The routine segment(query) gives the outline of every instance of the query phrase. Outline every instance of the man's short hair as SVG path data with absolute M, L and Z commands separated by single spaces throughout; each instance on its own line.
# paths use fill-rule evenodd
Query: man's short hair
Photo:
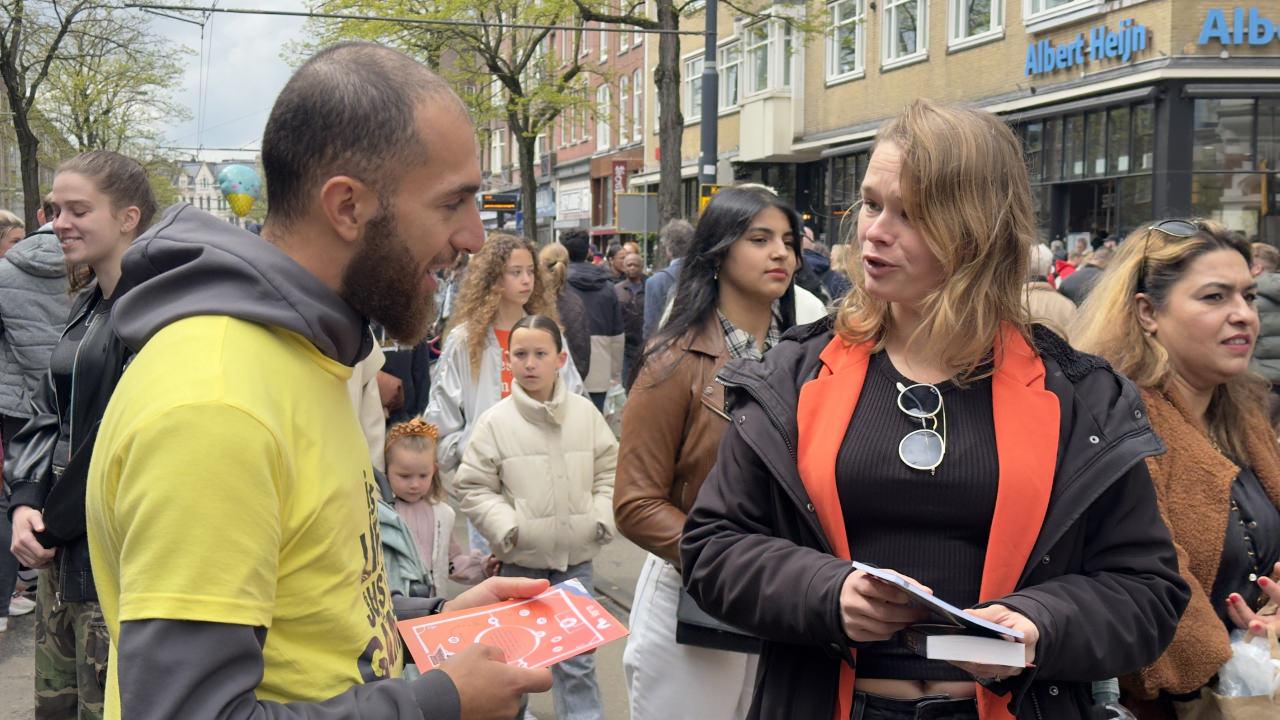
M 694 237 L 694 228 L 688 221 L 681 219 L 673 219 L 664 226 L 660 233 L 660 241 L 672 258 L 682 258 L 687 254 Z
M 560 242 L 566 249 L 571 263 L 583 262 L 587 260 L 590 244 L 588 235 L 585 230 L 577 229 L 573 229 L 562 232 Z
M 46 223 L 51 222 L 54 218 L 55 210 L 52 198 L 52 193 L 47 193 L 41 200 L 41 210 L 43 213 Z
M 605 256 L 607 260 L 612 261 L 623 250 L 623 246 L 619 244 L 613 243 L 608 246 L 606 250 Z
M 427 150 L 417 126 L 417 111 L 428 98 L 456 104 L 461 112 L 462 104 L 439 76 L 403 53 L 371 43 L 347 42 L 325 48 L 306 61 L 292 76 L 275 101 L 263 135 L 262 155 L 271 219 L 288 223 L 304 216 L 310 193 L 327 179 L 341 174 L 356 178 L 382 194 L 394 187 L 406 168 L 426 162 Z
M 1267 273 L 1274 273 L 1280 265 L 1280 250 L 1273 246 L 1266 243 L 1256 242 L 1251 244 L 1251 248 L 1254 261 Z

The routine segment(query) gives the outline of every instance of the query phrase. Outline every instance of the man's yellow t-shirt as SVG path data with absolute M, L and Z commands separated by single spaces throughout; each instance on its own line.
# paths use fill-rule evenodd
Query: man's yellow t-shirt
M 264 676 L 256 692 L 259 699 L 284 702 L 328 699 L 357 684 L 400 675 L 403 660 L 384 570 L 375 500 L 377 492 L 368 451 L 345 386 L 352 369 L 328 358 L 298 334 L 228 317 L 204 316 L 174 321 L 151 338 L 126 371 L 109 404 L 96 443 L 88 481 L 87 520 L 91 557 L 104 616 L 114 644 L 122 622 L 152 619 L 198 621 L 267 627 Z M 107 717 L 120 716 L 113 648 L 107 691 Z

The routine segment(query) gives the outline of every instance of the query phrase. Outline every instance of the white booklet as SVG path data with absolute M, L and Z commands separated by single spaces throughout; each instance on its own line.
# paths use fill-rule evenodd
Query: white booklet
M 874 566 L 854 561 L 853 568 L 901 589 L 909 595 L 911 604 L 928 612 L 931 617 L 925 622 L 910 627 L 900 634 L 903 643 L 914 652 L 929 659 L 1019 667 L 1026 667 L 1024 635 L 1021 631 L 996 624 L 967 612 L 929 593 L 897 574 Z

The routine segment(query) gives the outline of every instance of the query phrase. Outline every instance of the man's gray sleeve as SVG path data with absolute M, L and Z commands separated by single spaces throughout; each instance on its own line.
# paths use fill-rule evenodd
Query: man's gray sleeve
M 324 701 L 281 703 L 259 700 L 253 692 L 263 679 L 266 629 L 232 624 L 153 619 L 122 623 L 115 661 L 120 694 L 121 717 L 133 720 L 166 720 L 173 717 L 193 720 L 335 720 L 348 717 L 363 720 L 458 720 L 461 716 L 460 698 L 451 678 L 441 670 L 432 671 L 412 681 L 392 679 L 355 686 Z

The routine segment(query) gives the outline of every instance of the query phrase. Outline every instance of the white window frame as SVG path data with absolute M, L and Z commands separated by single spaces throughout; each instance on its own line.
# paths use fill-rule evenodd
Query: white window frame
M 608 59 L 609 52 L 608 43 L 608 33 L 604 28 L 605 26 L 603 22 L 599 24 L 600 29 L 598 34 L 599 36 L 599 62 L 606 62 Z
M 682 58 L 682 101 L 685 125 L 697 124 L 701 118 L 702 87 L 701 87 L 705 65 L 704 51 L 700 49 L 695 53 Z
M 719 88 L 718 95 L 719 111 L 723 113 L 737 110 L 740 106 L 743 94 L 743 69 L 745 65 L 742 50 L 743 44 L 740 38 L 733 38 L 722 43 L 718 49 L 718 66 Z M 731 61 L 727 59 L 729 52 L 736 52 L 738 59 Z M 730 80 L 730 68 L 734 69 L 734 79 Z M 728 102 L 731 96 L 729 89 L 733 89 L 732 102 Z M 730 88 L 731 82 L 735 87 Z
M 742 94 L 743 100 L 762 93 L 789 89 L 795 78 L 798 50 L 794 29 L 782 19 L 766 19 L 746 26 L 742 32 L 743 64 L 745 71 Z M 757 49 L 765 47 L 766 70 L 764 87 L 754 87 L 757 76 Z M 754 42 L 753 33 L 762 26 L 765 30 L 765 41 Z
M 637 69 L 633 72 L 632 89 L 633 94 L 632 99 L 633 104 L 632 113 L 633 122 L 632 135 L 634 142 L 641 142 L 643 138 L 643 101 L 645 90 L 644 74 L 641 69 Z
M 631 143 L 630 133 L 631 125 L 628 115 L 630 108 L 630 75 L 623 73 L 619 79 L 618 106 L 618 146 L 622 147 Z
M 610 117 L 612 110 L 611 96 L 609 84 L 601 84 L 596 91 L 597 108 L 601 115 L 596 124 L 596 151 L 608 151 L 611 146 L 611 127 Z
M 1005 0 L 991 0 L 991 19 L 987 29 L 971 35 L 961 35 L 967 30 L 965 21 L 964 6 L 967 0 L 948 0 L 948 50 L 957 50 L 985 43 L 1003 37 L 1004 33 Z
M 883 6 L 881 12 L 881 70 L 887 70 L 926 60 L 928 56 L 928 0 L 882 0 Z M 890 53 L 896 50 L 897 35 L 892 26 L 901 9 L 910 5 L 915 5 L 916 23 L 916 49 L 912 52 L 897 57 Z
M 632 30 L 632 47 L 640 47 L 643 45 L 646 33 L 642 32 L 638 27 Z
M 491 131 L 490 160 L 490 169 L 491 173 L 501 173 L 505 166 L 504 161 L 505 155 L 506 127 L 496 128 Z
M 586 30 L 584 29 L 575 31 L 581 35 L 581 41 L 579 44 L 579 57 L 584 57 L 590 54 L 589 42 L 587 40 Z
M 826 79 L 828 84 L 864 77 L 865 73 L 866 9 L 867 0 L 834 0 L 827 5 L 831 27 L 826 36 Z M 852 69 L 840 70 L 840 34 L 851 27 L 854 37 L 854 65 Z M 849 17 L 843 18 L 838 17 L 839 6 L 853 4 L 853 12 Z
M 1060 5 L 1050 8 L 1044 8 L 1044 4 L 1054 0 L 1023 0 L 1023 11 L 1024 25 L 1033 26 L 1070 15 L 1072 18 L 1064 18 L 1064 23 L 1077 19 L 1073 17 L 1083 11 L 1087 14 L 1098 6 L 1102 4 L 1102 0 L 1069 0 Z

